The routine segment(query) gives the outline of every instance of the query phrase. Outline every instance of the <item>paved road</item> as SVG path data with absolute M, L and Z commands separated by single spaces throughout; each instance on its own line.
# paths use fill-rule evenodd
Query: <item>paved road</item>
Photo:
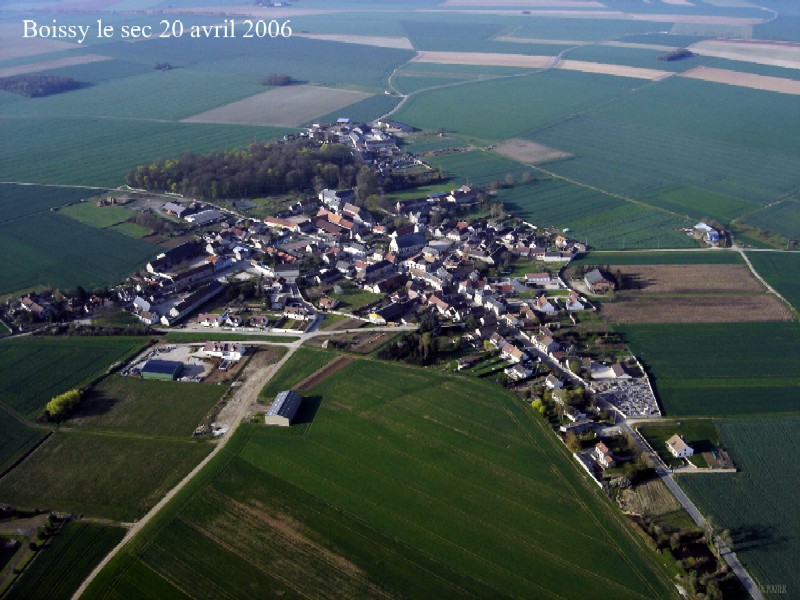
M 266 368 L 258 368 L 262 366 L 252 362 L 246 367 L 242 375 L 244 379 L 243 385 L 235 390 L 234 395 L 225 408 L 230 411 L 230 426 L 227 432 L 217 444 L 208 456 L 202 461 L 175 486 L 139 521 L 130 528 L 120 543 L 98 564 L 72 596 L 72 600 L 77 600 L 101 571 L 150 521 L 157 514 L 225 447 L 246 415 L 249 408 L 257 398 L 259 393 L 267 383 L 300 346 L 302 342 L 299 340 L 286 346 L 289 350 L 280 361 Z

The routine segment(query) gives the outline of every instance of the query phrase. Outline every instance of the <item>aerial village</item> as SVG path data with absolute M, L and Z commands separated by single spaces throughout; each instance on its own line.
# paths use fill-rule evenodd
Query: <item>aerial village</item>
M 219 333 L 290 335 L 330 333 L 330 343 L 336 343 L 336 328 L 322 330 L 324 319 L 334 316 L 348 324 L 348 331 L 359 328 L 367 332 L 431 322 L 454 346 L 440 353 L 438 362 L 453 372 L 482 372 L 516 392 L 542 414 L 548 413 L 555 429 L 598 485 L 605 486 L 603 472 L 621 461 L 634 461 L 642 451 L 618 425 L 628 419 L 660 418 L 660 409 L 644 368 L 597 314 L 595 300 L 613 294 L 620 281 L 599 266 L 581 267 L 564 280 L 564 268 L 587 247 L 562 231 L 538 226 L 485 208 L 492 201 L 487 191 L 464 184 L 443 192 L 399 200 L 378 210 L 369 210 L 353 190 L 322 189 L 316 197 L 299 198 L 274 215 L 254 219 L 235 207 L 130 189 L 96 203 L 127 203 L 132 197 L 147 210 L 179 225 L 177 241 L 114 289 L 68 297 L 55 290 L 32 292 L 5 304 L 2 317 L 15 331 L 90 326 L 95 315 L 120 309 L 149 332 L 180 331 Z M 249 350 L 247 342 L 209 340 L 198 345 L 156 343 L 120 371 L 122 375 L 189 382 L 216 381 L 235 372 Z M 379 184 L 383 174 L 409 168 L 426 168 L 423 159 L 402 152 L 396 140 L 411 129 L 389 119 L 362 126 L 344 118 L 326 125 L 316 124 L 298 134 L 306 138 L 345 143 L 362 163 L 370 166 Z M 262 414 L 263 423 L 289 426 L 301 396 L 287 389 Z M 670 440 L 669 450 L 678 458 L 691 456 L 691 449 L 679 438 Z M 712 242 L 713 229 L 701 223 L 698 237 Z M 225 433 L 207 425 L 197 433 Z M 362 302 L 347 302 L 348 295 L 356 295 Z

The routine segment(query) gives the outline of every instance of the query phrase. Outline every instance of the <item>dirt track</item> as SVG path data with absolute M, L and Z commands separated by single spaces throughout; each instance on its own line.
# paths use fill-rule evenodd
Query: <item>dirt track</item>
M 307 391 L 323 381 L 335 373 L 343 369 L 354 361 L 353 357 L 347 356 L 339 356 L 300 382 L 294 389 L 301 392 Z

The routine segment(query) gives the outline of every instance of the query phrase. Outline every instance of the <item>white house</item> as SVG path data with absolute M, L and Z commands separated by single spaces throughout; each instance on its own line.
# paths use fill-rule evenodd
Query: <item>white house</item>
M 666 444 L 671 454 L 677 458 L 688 458 L 692 456 L 694 452 L 693 448 L 687 444 L 680 435 L 676 434 L 666 441 Z
M 204 356 L 222 358 L 223 360 L 236 361 L 240 361 L 245 352 L 245 348 L 242 344 L 226 342 L 218 342 L 210 341 L 205 344 L 203 350 Z

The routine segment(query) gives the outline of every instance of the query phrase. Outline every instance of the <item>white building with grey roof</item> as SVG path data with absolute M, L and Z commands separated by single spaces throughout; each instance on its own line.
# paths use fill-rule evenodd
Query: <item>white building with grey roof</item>
M 265 416 L 265 424 L 289 427 L 296 415 L 302 400 L 301 396 L 298 392 L 291 390 L 286 390 L 278 393 L 269 408 Z

